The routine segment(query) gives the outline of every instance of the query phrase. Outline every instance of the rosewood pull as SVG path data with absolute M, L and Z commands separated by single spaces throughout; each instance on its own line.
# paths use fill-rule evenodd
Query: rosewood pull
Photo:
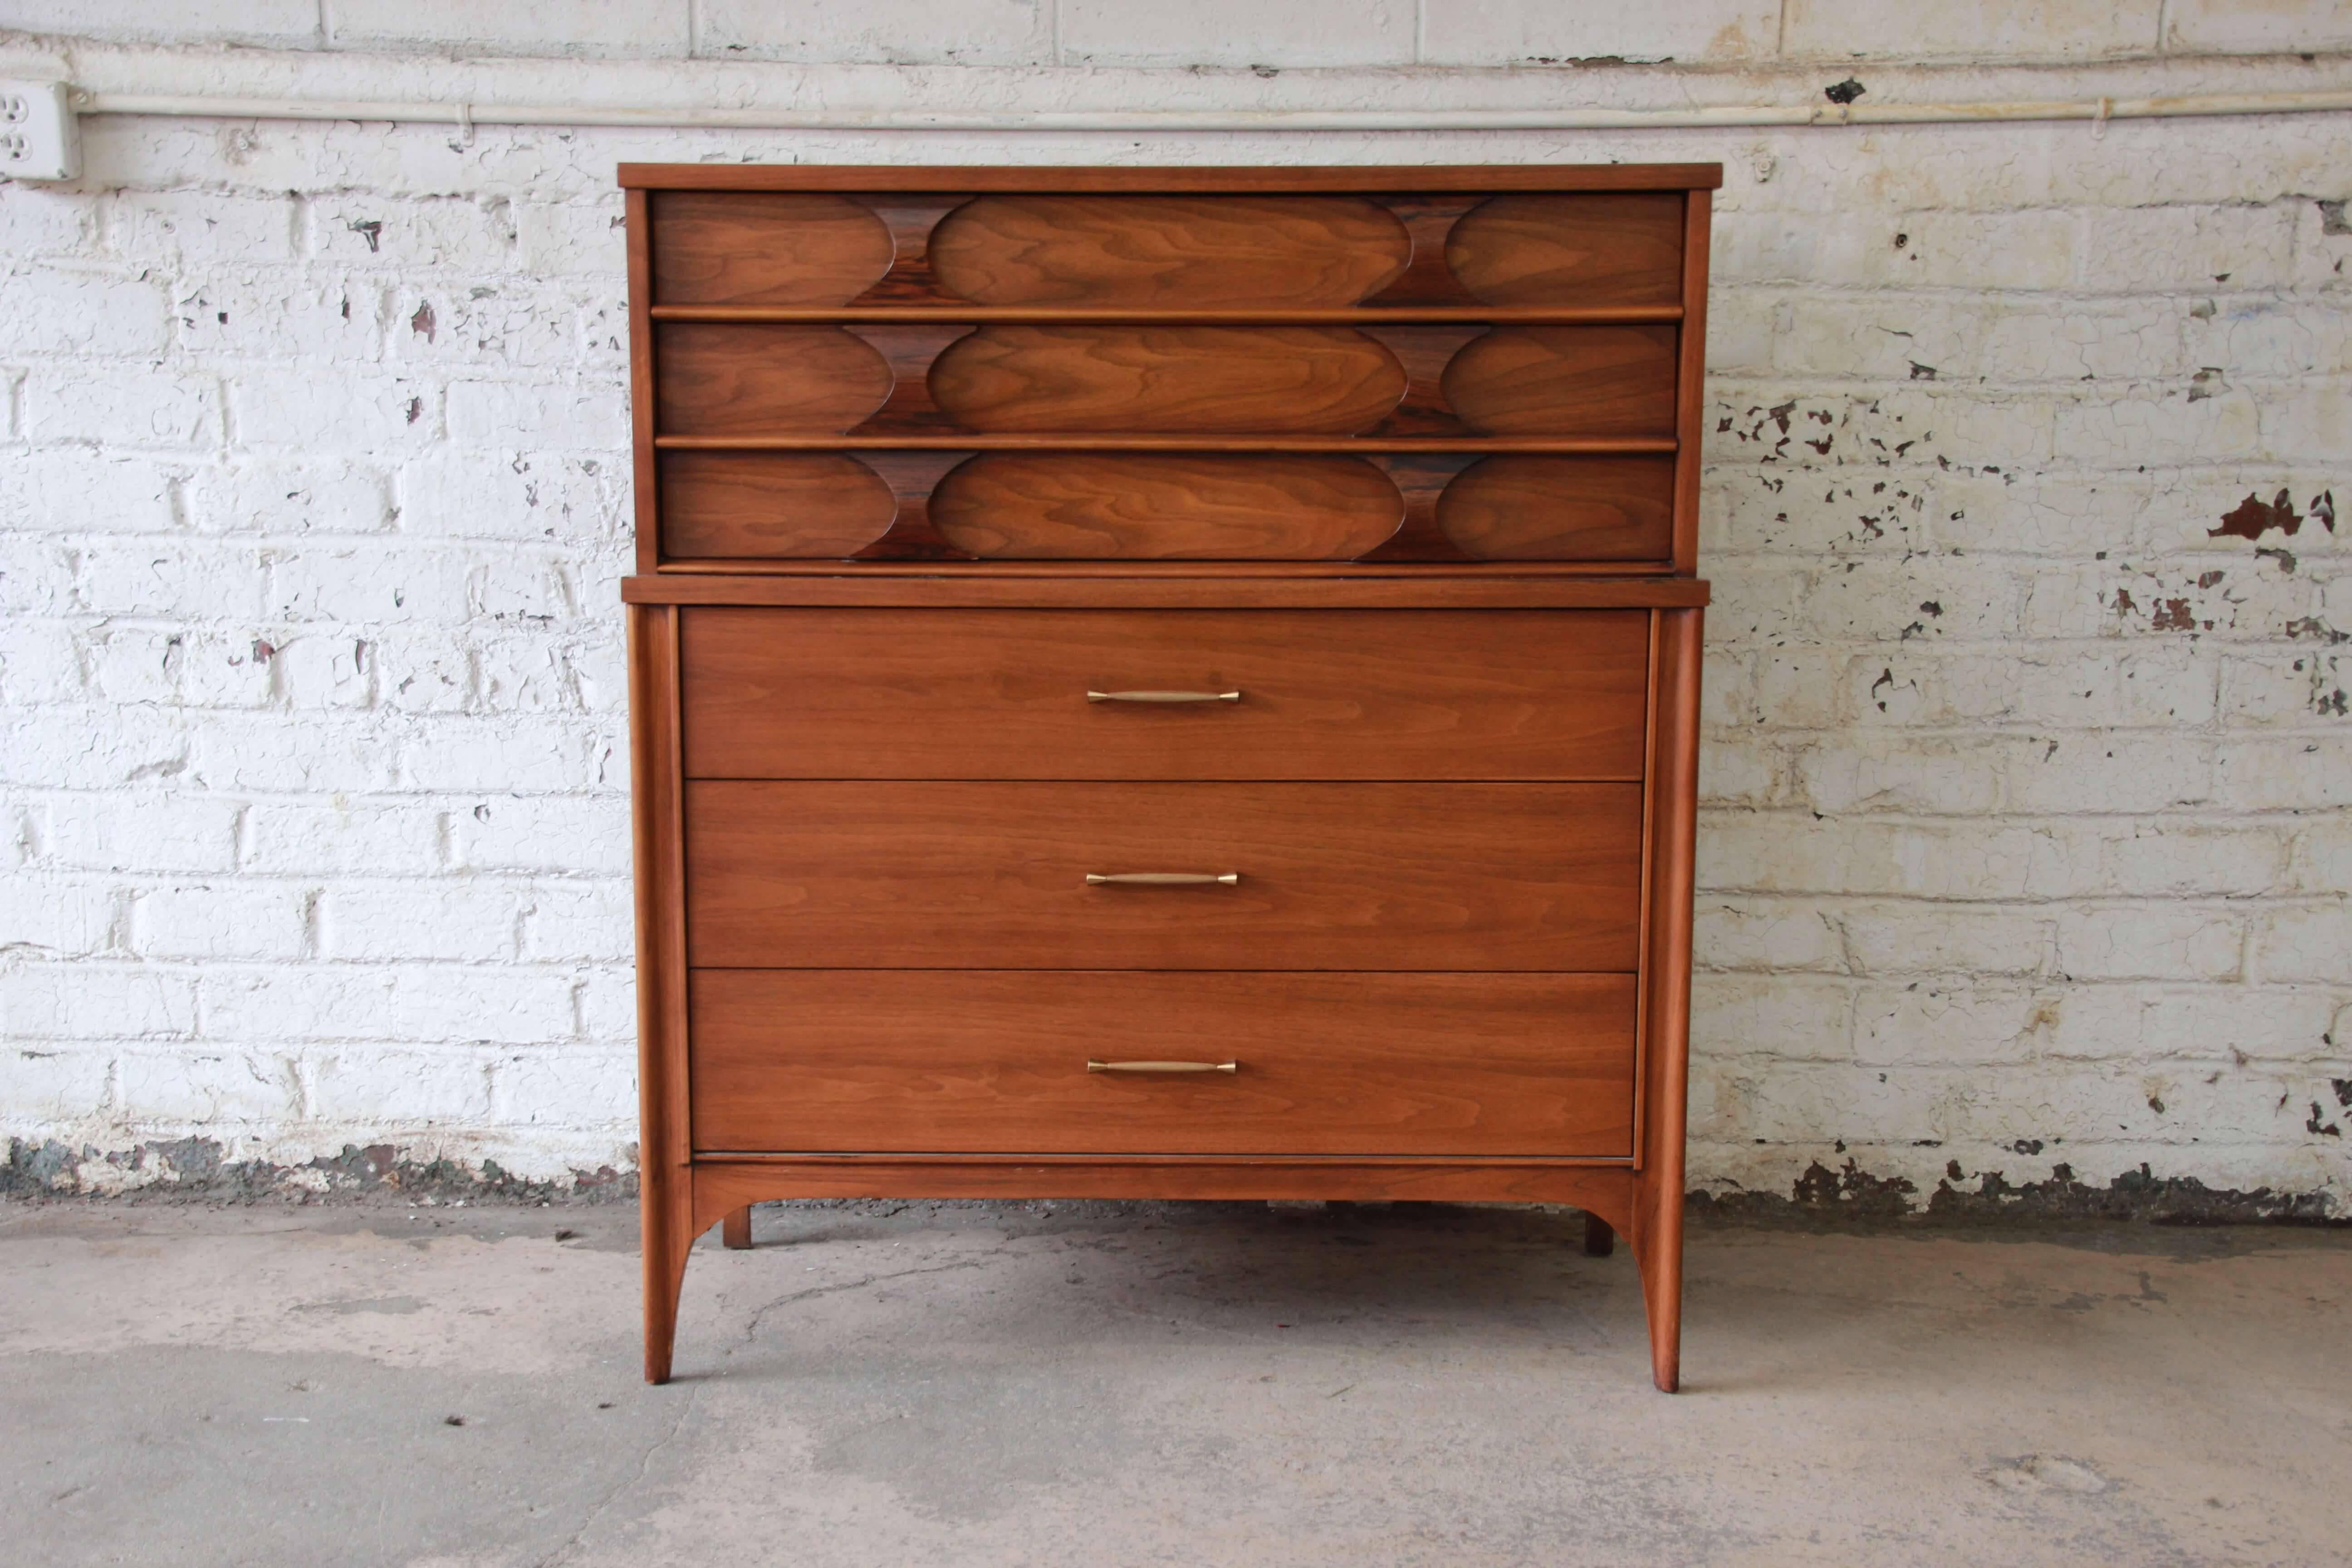
M 1108 692 L 1089 690 L 1085 694 L 1089 702 L 1129 702 L 1166 704 L 1240 701 L 1242 694 L 1239 690 L 1218 693 L 1172 690 L 1139 690 Z
M 1200 873 L 1140 872 L 1110 874 L 1086 874 L 1085 882 L 1090 886 L 1111 885 L 1168 886 L 1216 884 L 1227 886 L 1237 885 L 1241 876 L 1237 873 L 1214 874 Z
M 1237 1060 L 1220 1063 L 1185 1061 L 1152 1060 L 1111 1062 L 1090 1059 L 1085 1064 L 1088 1073 L 1142 1073 L 1146 1074 L 1236 1073 L 1239 1066 Z

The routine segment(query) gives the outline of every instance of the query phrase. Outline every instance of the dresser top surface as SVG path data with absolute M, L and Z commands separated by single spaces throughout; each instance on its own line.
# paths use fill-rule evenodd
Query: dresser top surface
M 727 191 L 1002 192 L 1145 193 L 1633 191 L 1684 191 L 1721 187 L 1722 164 L 1702 163 L 1135 167 L 1075 166 L 621 163 L 617 181 L 623 188 Z

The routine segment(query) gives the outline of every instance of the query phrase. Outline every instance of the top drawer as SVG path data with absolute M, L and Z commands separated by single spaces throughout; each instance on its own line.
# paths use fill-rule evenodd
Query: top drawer
M 1650 620 L 1645 611 L 1179 611 L 778 609 L 709 607 L 682 612 L 683 743 L 686 774 L 701 778 L 1098 780 L 1634 780 L 1643 776 Z M 1131 693 L 1185 693 L 1205 700 L 1152 700 Z

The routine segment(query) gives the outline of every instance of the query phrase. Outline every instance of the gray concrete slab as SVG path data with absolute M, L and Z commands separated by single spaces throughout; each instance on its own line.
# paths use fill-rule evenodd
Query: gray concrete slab
M 30 1563 L 528 1565 L 932 1564 L 2321 1563 L 2352 1561 L 2352 1235 L 2294 1229 L 1843 1234 L 1716 1228 L 1693 1234 L 1684 1394 L 1651 1391 L 1632 1260 L 1584 1258 L 1574 1215 L 1422 1206 L 1289 1214 L 1254 1205 L 835 1205 L 759 1210 L 757 1250 L 698 1249 L 688 1276 L 676 1384 L 638 1383 L 634 1215 L 625 1209 L 16 1205 L 0 1208 L 0 1511 L 12 1561 Z

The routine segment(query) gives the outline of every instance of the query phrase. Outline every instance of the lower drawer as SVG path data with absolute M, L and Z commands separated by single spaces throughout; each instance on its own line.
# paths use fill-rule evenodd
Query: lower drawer
M 1624 973 L 696 971 L 690 979 L 689 1079 L 694 1144 L 701 1152 L 1337 1154 L 1624 1157 L 1632 1152 L 1636 979 Z M 1088 1061 L 1234 1063 L 1232 1072 L 1090 1072 Z
M 1638 963 L 1642 809 L 1639 784 L 979 783 L 689 781 L 685 793 L 688 962 L 698 967 L 1630 972 Z M 1089 876 L 1202 876 L 1197 885 L 1088 883 Z

